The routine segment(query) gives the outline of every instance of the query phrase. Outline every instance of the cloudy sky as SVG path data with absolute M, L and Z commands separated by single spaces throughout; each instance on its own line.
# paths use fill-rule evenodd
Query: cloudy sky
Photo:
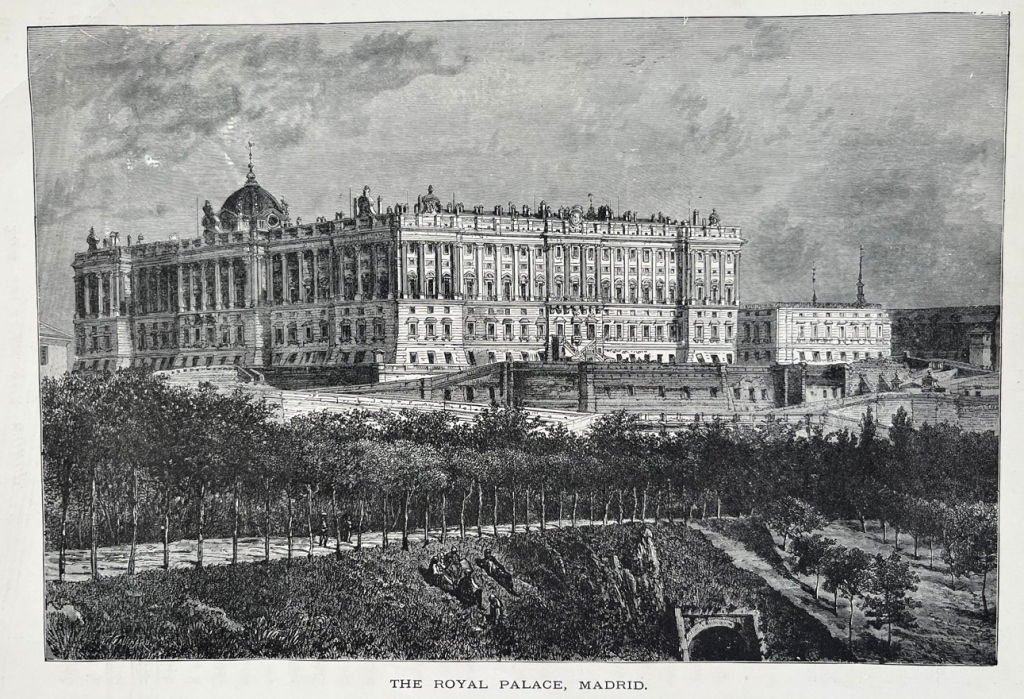
M 71 329 L 73 252 L 83 250 L 89 226 L 153 240 L 196 233 L 196 197 L 219 204 L 245 181 L 247 140 L 254 140 L 257 179 L 306 221 L 344 209 L 349 190 L 368 184 L 389 203 L 414 200 L 428 185 L 467 204 L 586 203 L 587 195 L 620 208 L 682 217 L 687 209 L 718 210 L 725 224 L 742 226 L 746 239 L 744 301 L 809 299 L 811 266 L 818 267 L 818 298 L 843 301 L 855 295 L 858 245 L 864 244 L 867 297 L 891 307 L 998 303 L 1000 281 L 1007 31 L 1007 18 L 958 15 L 830 17 L 826 18 L 492 22 L 163 28 L 63 28 L 30 30 L 29 60 L 35 154 L 38 272 L 42 320 Z

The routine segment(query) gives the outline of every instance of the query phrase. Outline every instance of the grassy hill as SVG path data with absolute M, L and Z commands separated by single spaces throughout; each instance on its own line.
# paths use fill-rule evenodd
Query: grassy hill
M 47 604 L 59 609 L 72 604 L 82 621 L 49 613 L 47 639 L 57 658 L 221 658 L 264 657 L 434 659 L 601 660 L 670 660 L 676 658 L 678 643 L 671 607 L 710 609 L 758 609 L 769 660 L 849 660 L 848 652 L 821 624 L 766 585 L 760 577 L 738 569 L 700 533 L 682 526 L 653 526 L 660 575 L 654 576 L 644 555 L 642 524 L 529 533 L 500 539 L 455 540 L 409 551 L 369 549 L 346 554 L 339 560 L 326 557 L 297 561 L 289 568 L 285 562 L 212 567 L 204 570 L 157 571 L 81 583 L 47 584 Z M 450 595 L 426 584 L 418 568 L 453 546 L 473 561 L 489 546 L 516 576 L 518 596 L 513 596 L 485 576 L 486 594 L 503 600 L 505 619 L 492 624 L 479 609 L 465 607 Z

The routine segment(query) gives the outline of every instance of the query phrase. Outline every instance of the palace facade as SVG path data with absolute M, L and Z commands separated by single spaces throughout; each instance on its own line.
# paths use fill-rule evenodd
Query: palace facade
M 398 364 L 469 366 L 509 360 L 592 360 L 721 364 L 735 364 L 743 239 L 738 228 L 722 226 L 716 212 L 703 220 L 695 210 L 681 222 L 658 214 L 643 219 L 630 212 L 617 215 L 608 207 L 498 206 L 489 209 L 440 202 L 431 189 L 412 206 L 400 203 L 386 209 L 366 191 L 352 203 L 354 215 L 291 223 L 287 205 L 259 185 L 251 165 L 246 183 L 216 210 L 206 202 L 202 236 L 149 243 L 113 232 L 99 238 L 90 230 L 87 251 L 75 255 L 75 369 L 89 371 L 138 366 L 156 369 L 233 364 L 245 367 L 313 365 Z
M 817 365 L 847 363 L 890 357 L 892 348 L 892 332 L 889 314 L 880 304 L 854 303 L 822 303 L 778 302 L 744 305 L 739 312 L 738 363 L 748 365 L 793 364 L 804 363 Z

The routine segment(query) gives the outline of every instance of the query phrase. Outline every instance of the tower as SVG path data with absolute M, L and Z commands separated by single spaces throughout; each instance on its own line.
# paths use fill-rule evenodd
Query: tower
M 859 268 L 857 288 L 857 297 L 856 306 L 861 308 L 865 306 L 866 302 L 864 294 L 864 287 L 862 275 L 863 275 L 863 253 L 864 249 L 862 244 L 859 248 L 860 253 L 859 260 Z

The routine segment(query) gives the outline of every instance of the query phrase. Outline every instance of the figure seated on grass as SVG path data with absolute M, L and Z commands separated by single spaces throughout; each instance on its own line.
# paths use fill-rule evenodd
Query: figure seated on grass
M 478 609 L 483 610 L 483 600 L 484 590 L 477 584 L 473 573 L 468 573 L 460 578 L 455 589 L 455 597 L 466 607 L 476 606 Z
M 510 572 L 494 556 L 490 549 L 485 549 L 484 557 L 476 559 L 476 563 L 483 571 L 514 596 L 519 596 L 514 587 L 514 579 Z
M 420 567 L 419 571 L 427 583 L 449 594 L 454 595 L 456 587 L 455 583 L 451 577 L 447 574 L 436 556 L 431 558 L 430 562 L 426 568 Z

